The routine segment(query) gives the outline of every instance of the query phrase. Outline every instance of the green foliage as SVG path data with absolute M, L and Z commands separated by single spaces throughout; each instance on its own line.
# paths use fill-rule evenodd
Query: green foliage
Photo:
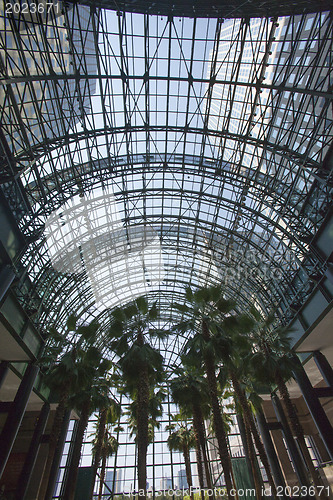
M 218 373 L 217 377 L 221 390 L 224 390 L 229 381 L 229 375 L 228 371 L 225 367 L 221 367 Z
M 236 306 L 233 300 L 226 299 L 223 295 L 224 291 L 221 285 L 197 288 L 194 292 L 188 287 L 185 291 L 187 305 L 174 304 L 176 309 L 186 315 L 188 319 L 182 319 L 172 330 L 179 333 L 192 332 L 191 336 L 182 349 L 182 356 L 186 355 L 188 363 L 198 365 L 199 360 L 203 367 L 206 358 L 212 359 L 217 366 L 221 363 L 225 365 L 230 362 L 233 357 L 245 357 L 251 351 L 252 345 L 247 334 L 254 328 L 255 320 L 251 314 L 239 314 L 234 311 Z
M 154 437 L 154 430 L 160 427 L 160 423 L 158 419 L 162 416 L 163 412 L 163 408 L 162 404 L 166 396 L 166 390 L 160 386 L 156 388 L 151 388 L 149 396 L 148 411 L 149 416 L 148 429 L 148 442 L 152 444 Z M 128 415 L 128 422 L 130 430 L 130 436 L 137 435 L 137 425 L 138 407 L 137 400 L 134 398 L 132 402 L 129 406 L 127 412 L 124 413 Z
M 145 297 L 140 297 L 135 300 L 135 302 L 138 310 L 141 314 L 145 315 L 148 313 L 149 309 L 148 302 Z
M 68 331 L 75 331 L 76 329 L 77 319 L 75 315 L 74 314 L 70 314 L 67 320 L 66 324 Z
M 102 404 L 107 404 L 109 387 L 106 377 L 112 366 L 111 362 L 103 357 L 95 342 L 99 328 L 99 323 L 94 320 L 88 324 L 78 324 L 78 320 L 75 315 L 71 313 L 66 322 L 65 332 L 61 333 L 52 325 L 44 352 L 40 359 L 41 369 L 44 374 L 44 382 L 58 397 L 65 396 L 69 407 L 75 407 L 79 410 L 83 409 L 87 404 L 91 405 L 91 412 Z
M 250 405 L 250 407 L 253 413 L 257 413 L 260 409 L 261 411 L 262 401 L 263 401 L 261 397 L 256 392 L 252 391 L 249 396 L 248 399 L 248 401 Z
M 187 301 L 192 302 L 193 300 L 193 293 L 191 289 L 191 287 L 187 287 L 185 291 L 185 296 Z
M 185 448 L 189 450 L 195 448 L 196 444 L 195 435 L 193 427 L 188 428 L 186 425 L 182 424 L 177 427 L 179 428 L 172 429 L 171 426 L 167 426 L 165 430 L 170 430 L 172 431 L 169 436 L 167 440 L 168 448 L 172 451 L 180 451 L 182 452 Z
M 113 399 L 110 399 L 110 401 L 107 410 L 108 408 L 107 415 L 107 424 L 114 426 L 119 420 L 121 416 L 121 407 L 120 403 L 119 403 Z
M 179 311 L 183 313 L 189 312 L 190 311 L 190 307 L 185 304 L 181 304 L 175 303 L 173 304 L 173 308 L 178 310 Z
M 112 320 L 108 335 L 109 341 L 109 346 L 119 357 L 119 366 L 122 373 L 122 379 L 123 383 L 118 379 L 119 385 L 122 385 L 122 392 L 126 392 L 135 397 L 135 393 L 140 380 L 138 375 L 141 371 L 144 365 L 147 369 L 149 378 L 149 382 L 152 386 L 162 381 L 164 373 L 163 366 L 163 358 L 159 351 L 151 346 L 150 341 L 154 338 L 164 339 L 168 333 L 160 329 L 153 328 L 151 323 L 158 319 L 159 313 L 156 303 L 149 307 L 148 300 L 144 297 L 139 297 L 135 301 L 123 308 L 118 308 L 112 312 L 111 317 Z
M 80 386 L 75 392 L 70 395 L 69 401 L 69 405 L 81 412 L 88 409 L 90 415 L 95 411 L 104 408 L 111 407 L 112 401 L 109 394 L 111 382 L 107 376 L 110 369 L 110 362 L 104 359 L 100 356 L 96 356 L 96 352 L 94 357 L 89 359 L 84 366 L 84 372 L 80 380 Z
M 77 334 L 81 335 L 81 342 L 84 341 L 90 344 L 94 343 L 96 339 L 97 332 L 100 326 L 96 321 L 92 321 L 89 325 L 80 325 L 77 329 Z
M 263 318 L 253 306 L 250 313 L 255 317 L 257 321 L 251 334 L 252 342 L 256 344 L 257 348 L 251 355 L 250 372 L 255 383 L 261 386 L 274 388 L 277 374 L 279 374 L 285 380 L 291 378 L 295 367 L 292 359 L 289 354 L 291 347 L 290 329 L 281 327 L 274 327 L 274 316 L 270 314 L 267 318 Z
M 119 444 L 118 440 L 111 434 L 112 430 L 108 425 L 105 430 L 101 447 L 101 454 L 107 457 L 111 457 L 118 450 Z M 92 442 L 92 455 L 95 456 L 97 450 L 96 449 L 97 443 L 98 445 L 97 438 L 97 434 L 96 434 Z
M 185 415 L 191 415 L 193 403 L 197 403 L 202 407 L 207 406 L 209 401 L 209 392 L 206 379 L 200 374 L 201 373 L 190 367 L 185 368 L 187 369 L 175 370 L 176 377 L 170 381 L 170 388 L 173 401 L 180 407 Z
M 139 345 L 136 341 L 132 345 L 119 361 L 119 367 L 121 368 L 125 382 L 134 383 L 138 380 L 138 373 L 143 364 L 147 365 L 148 369 L 148 374 L 151 382 L 156 381 L 154 382 L 161 381 L 163 374 L 163 358 L 159 351 L 148 344 Z
M 109 397 L 107 402 L 106 425 L 104 431 L 102 445 L 102 451 L 106 446 L 107 450 L 107 456 L 111 456 L 118 447 L 117 442 L 111 433 L 118 433 L 124 431 L 123 427 L 116 425 L 119 421 L 121 414 L 121 405 L 113 398 Z M 97 419 L 96 423 L 94 424 L 95 430 L 89 437 L 94 437 L 92 442 L 93 446 L 92 449 L 93 457 L 96 451 L 99 444 L 98 439 L 101 423 L 101 412 L 100 412 Z M 111 452 L 111 455 L 108 453 Z

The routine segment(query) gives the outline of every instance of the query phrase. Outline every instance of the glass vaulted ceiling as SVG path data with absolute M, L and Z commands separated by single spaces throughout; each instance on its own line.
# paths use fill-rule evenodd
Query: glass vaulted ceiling
M 183 301 L 184 287 L 223 282 L 228 297 L 235 297 L 242 310 L 252 301 L 265 312 L 275 310 L 280 318 L 289 319 L 291 302 L 304 299 L 310 291 L 309 276 L 320 264 L 320 257 L 309 252 L 309 242 L 320 226 L 330 202 L 332 182 L 324 161 L 332 138 L 332 20 L 327 13 L 289 17 L 222 20 L 177 18 L 94 10 L 78 5 L 61 7 L 46 14 L 9 13 L 0 18 L 1 70 L 2 180 L 9 202 L 30 245 L 23 257 L 18 293 L 43 329 L 74 311 L 86 318 L 97 315 L 105 328 L 109 322 L 109 309 L 142 293 L 159 302 L 162 312 L 161 327 L 178 319 L 171 303 Z M 171 336 L 160 347 L 175 362 L 183 339 Z

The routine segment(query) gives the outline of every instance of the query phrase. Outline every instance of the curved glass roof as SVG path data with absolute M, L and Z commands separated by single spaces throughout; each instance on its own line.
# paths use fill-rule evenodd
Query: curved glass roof
M 7 13 L 0 18 L 1 72 L 1 180 L 11 206 L 30 245 L 21 262 L 23 278 L 17 290 L 43 329 L 74 311 L 86 318 L 97 314 L 105 327 L 109 322 L 109 309 L 143 293 L 161 305 L 163 326 L 178 319 L 171 303 L 183 301 L 184 287 L 223 281 L 227 297 L 235 297 L 241 310 L 253 302 L 265 312 L 274 310 L 285 322 L 291 314 L 290 303 L 305 299 L 311 290 L 309 277 L 321 263 L 321 257 L 308 249 L 326 213 L 331 201 L 331 174 L 323 162 L 332 141 L 332 22 L 328 12 L 276 18 L 230 19 L 179 18 L 98 10 L 76 4 L 58 12 L 55 8 L 41 14 Z M 182 340 L 171 336 L 161 347 L 175 360 Z

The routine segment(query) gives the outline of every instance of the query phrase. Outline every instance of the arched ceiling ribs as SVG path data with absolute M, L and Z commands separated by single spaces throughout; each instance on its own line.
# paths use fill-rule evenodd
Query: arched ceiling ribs
M 42 177 L 43 191 L 48 193 L 46 201 L 40 197 L 40 183 L 31 182 L 26 188 L 31 204 L 39 206 L 35 212 L 35 217 L 43 217 L 58 207 L 82 188 L 87 191 L 93 189 L 97 170 L 108 185 L 112 187 L 112 180 L 115 175 L 122 176 L 126 179 L 127 174 L 132 168 L 136 175 L 146 172 L 153 172 L 159 169 L 172 172 L 179 173 L 180 165 L 186 165 L 186 174 L 194 176 L 200 175 L 200 169 L 205 169 L 205 178 L 235 185 L 240 189 L 245 186 L 250 195 L 248 206 L 240 199 L 230 200 L 224 196 L 207 194 L 203 191 L 201 195 L 202 199 L 225 207 L 232 206 L 236 209 L 241 209 L 242 216 L 246 219 L 253 217 L 257 219 L 258 225 L 272 233 L 277 229 L 298 247 L 303 254 L 307 253 L 307 245 L 298 239 L 309 231 L 306 214 L 302 217 L 304 228 L 301 221 L 294 212 L 296 208 L 300 211 L 306 200 L 306 194 L 282 182 L 277 183 L 274 177 L 267 174 L 253 172 L 249 169 L 244 169 L 244 173 L 239 173 L 235 179 L 232 166 L 225 164 L 221 165 L 219 161 L 198 156 L 182 155 L 168 155 L 168 165 L 160 164 L 160 155 L 156 154 L 143 155 L 131 155 L 129 164 L 127 156 L 117 158 L 111 169 L 107 159 L 99 160 L 76 166 L 77 174 L 70 168 L 61 172 L 58 177 L 54 174 Z M 276 215 L 275 222 L 261 210 L 260 214 L 250 204 L 254 200 L 262 202 L 264 207 L 273 211 Z M 128 188 L 114 184 L 113 190 L 119 196 L 123 196 L 126 191 L 126 196 L 144 196 L 134 188 L 133 194 Z M 159 189 L 147 186 L 145 196 L 158 194 Z M 176 187 L 170 190 L 174 198 L 183 196 Z M 281 222 L 285 216 L 286 224 L 285 228 L 280 224 L 276 213 L 281 210 Z M 291 235 L 289 224 L 295 224 L 297 218 L 297 222 Z M 187 196 L 195 196 L 196 192 L 187 192 Z M 80 179 L 80 189 L 77 184 L 78 174 Z M 58 199 L 61 189 L 62 198 Z
M 246 143 L 252 146 L 261 148 L 273 153 L 278 153 L 297 164 L 302 168 L 307 168 L 311 174 L 312 169 L 319 169 L 321 164 L 293 150 L 285 145 L 281 145 L 247 135 L 243 136 L 226 130 L 220 131 L 209 129 L 204 130 L 200 128 L 190 127 L 176 127 L 169 124 L 168 131 L 182 134 L 186 132 L 194 134 L 210 136 L 213 138 L 224 138 L 233 140 L 239 143 Z M 146 131 L 146 126 L 126 126 L 104 129 L 104 128 L 82 131 L 75 133 L 69 133 L 63 136 L 57 137 L 50 139 L 31 148 L 34 155 L 35 161 L 39 158 L 41 159 L 46 154 L 51 152 L 64 145 L 76 144 L 79 141 L 91 138 L 97 138 L 106 134 L 111 136 L 131 134 Z M 22 170 L 26 169 L 26 164 L 31 158 L 24 150 L 16 155 L 17 166 L 22 162 Z M 151 132 L 166 132 L 166 126 L 151 126 L 149 127 Z
M 233 81 L 222 79 L 215 77 L 212 82 L 206 78 L 196 78 L 190 75 L 189 77 L 175 77 L 171 75 L 168 77 L 157 75 L 153 76 L 145 74 L 141 75 L 126 75 L 126 80 L 160 82 L 167 81 L 197 83 L 223 85 L 227 85 L 232 87 L 237 86 L 248 88 L 274 90 L 278 92 L 290 92 L 300 94 L 305 94 L 314 97 L 322 97 L 329 100 L 333 100 L 333 95 L 332 91 L 325 91 L 318 89 L 297 87 L 297 89 L 285 83 L 275 84 L 274 83 L 268 84 L 260 80 L 253 82 Z M 78 83 L 83 80 L 90 80 L 94 81 L 98 79 L 102 82 L 116 80 L 124 81 L 124 75 L 119 73 L 105 75 L 100 73 L 83 75 L 84 74 L 67 74 L 62 74 L 29 75 L 0 77 L 0 83 L 3 85 L 14 85 L 20 83 L 32 83 L 52 81 L 60 83 L 64 81 L 74 81 Z

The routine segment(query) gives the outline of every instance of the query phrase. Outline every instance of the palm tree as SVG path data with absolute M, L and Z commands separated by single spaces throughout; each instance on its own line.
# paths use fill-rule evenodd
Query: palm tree
M 43 480 L 41 488 L 39 492 L 39 498 L 44 498 L 47 489 L 50 472 L 61 430 L 63 420 L 70 396 L 75 393 L 79 386 L 87 380 L 88 373 L 85 369 L 83 360 L 85 353 L 91 346 L 96 338 L 97 331 L 99 327 L 98 323 L 94 321 L 87 325 L 77 325 L 77 319 L 74 315 L 70 315 L 67 320 L 64 334 L 59 333 L 55 327 L 51 327 L 44 352 L 39 361 L 44 376 L 43 381 L 53 394 L 58 395 L 58 403 L 55 414 L 51 431 L 47 458 L 43 474 Z
M 109 428 L 117 423 L 120 417 L 121 413 L 121 407 L 119 403 L 114 399 L 109 399 L 108 405 L 100 409 L 99 415 L 97 420 L 96 429 L 94 436 L 93 445 L 93 476 L 91 492 L 90 498 L 93 499 L 95 480 L 102 456 L 102 452 L 105 438 L 105 434 Z M 122 430 L 122 428 L 118 426 L 118 430 Z
M 292 358 L 288 355 L 291 350 L 291 340 L 289 336 L 290 332 L 286 329 L 281 327 L 273 329 L 274 317 L 270 316 L 264 320 L 256 310 L 252 307 L 251 312 L 257 321 L 257 325 L 253 332 L 253 337 L 256 341 L 260 350 L 252 354 L 252 360 L 253 372 L 259 383 L 263 381 L 271 386 L 276 385 L 283 401 L 290 421 L 293 433 L 298 443 L 317 492 L 323 485 L 314 466 L 305 441 L 304 431 L 291 400 L 285 381 L 290 379 L 295 368 Z
M 256 496 L 258 500 L 262 498 L 262 487 L 261 478 L 259 475 L 259 471 L 256 456 L 255 450 L 252 438 L 252 430 L 253 430 L 248 418 L 248 414 L 244 412 L 244 401 L 240 402 L 239 398 L 237 397 L 236 390 L 234 395 L 237 412 L 243 419 L 243 423 L 245 432 L 245 440 L 244 447 L 247 446 L 248 454 L 248 458 L 250 462 L 251 469 L 255 487 L 256 492 Z M 275 490 L 275 485 L 273 482 L 274 488 Z M 252 415 L 251 417 L 250 417 L 252 422 Z M 274 489 L 273 492 L 274 495 Z
M 148 409 L 149 418 L 148 423 L 148 444 L 152 443 L 154 438 L 155 428 L 160 429 L 160 423 L 158 419 L 162 416 L 163 410 L 162 403 L 166 396 L 166 392 L 164 388 L 158 386 L 154 388 L 152 386 L 150 389 Z M 135 436 L 135 441 L 137 444 L 138 426 L 137 416 L 138 414 L 138 408 L 137 410 L 138 403 L 134 395 L 132 396 L 133 400 L 132 403 L 128 406 L 128 410 L 124 413 L 128 415 L 128 421 L 130 432 L 130 437 Z
M 171 380 L 170 387 L 173 401 L 179 406 L 183 414 L 193 418 L 193 425 L 196 442 L 196 454 L 198 470 L 199 482 L 203 499 L 204 497 L 204 481 L 203 464 L 204 466 L 208 488 L 211 489 L 212 485 L 206 447 L 206 440 L 204 424 L 204 416 L 207 417 L 210 412 L 208 405 L 208 387 L 207 382 L 198 371 L 192 367 L 188 366 L 181 369 L 174 369 L 175 378 Z
M 188 486 L 190 489 L 190 496 L 191 500 L 194 500 L 194 496 L 191 489 L 193 485 L 192 481 L 192 477 L 190 459 L 190 450 L 196 446 L 196 440 L 194 431 L 192 427 L 188 428 L 185 421 L 177 425 L 175 424 L 171 424 L 165 428 L 171 432 L 167 441 L 168 446 L 171 451 L 179 451 L 183 453 L 185 465 L 187 482 Z
M 216 337 L 221 336 L 224 342 L 228 342 L 228 348 L 221 353 L 221 360 L 223 364 L 220 370 L 219 379 L 220 383 L 224 384 L 228 378 L 231 381 L 235 394 L 236 399 L 242 411 L 251 464 L 258 498 L 261 498 L 261 482 L 258 476 L 256 461 L 251 435 L 252 435 L 262 463 L 264 466 L 273 495 L 276 497 L 276 488 L 265 449 L 261 440 L 253 419 L 249 403 L 246 396 L 246 382 L 249 376 L 251 363 L 252 349 L 253 343 L 248 334 L 253 328 L 255 323 L 247 314 L 233 314 L 226 318 L 225 320 L 216 331 Z
M 105 477 L 106 468 L 107 460 L 110 457 L 118 450 L 119 444 L 116 438 L 112 435 L 112 424 L 106 423 L 104 429 L 103 437 L 102 438 L 102 442 L 100 442 L 100 437 L 98 433 L 97 433 L 93 442 L 92 452 L 94 458 L 94 462 L 96 462 L 96 454 L 99 453 L 100 457 L 97 468 L 101 459 L 101 467 L 99 487 L 98 500 L 101 500 L 103 492 L 103 488 Z M 124 429 L 120 426 L 113 429 L 114 430 L 121 431 Z
M 216 374 L 216 362 L 221 356 L 221 352 L 228 348 L 228 344 L 219 336 L 215 336 L 218 327 L 224 319 L 226 319 L 235 306 L 234 302 L 224 299 L 221 286 L 199 287 L 194 293 L 189 286 L 186 290 L 186 299 L 188 304 L 174 304 L 174 307 L 184 314 L 188 315 L 188 318 L 176 325 L 173 330 L 183 333 L 187 331 L 195 332 L 194 336 L 184 345 L 184 352 L 188 354 L 194 359 L 201 359 L 205 368 L 209 390 L 212 412 L 215 435 L 217 440 L 220 458 L 224 473 L 227 491 L 229 498 L 232 499 L 231 490 L 236 488 L 233 478 L 231 461 L 228 449 L 227 438 L 223 424 L 222 411 L 219 401 Z
M 148 405 L 147 409 L 148 419 L 146 452 L 147 454 L 148 445 L 153 442 L 155 433 L 155 428 L 159 429 L 161 423 L 157 420 L 163 415 L 163 410 L 162 403 L 165 397 L 166 393 L 164 388 L 158 386 L 154 388 L 151 384 L 150 388 Z M 138 406 L 139 404 L 136 391 L 132 391 L 125 385 L 122 390 L 126 392 L 132 397 L 132 403 L 128 406 L 128 410 L 124 413 L 128 415 L 128 421 L 130 432 L 130 437 L 135 436 L 135 441 L 138 450 L 139 442 L 139 423 L 138 419 L 139 411 Z M 138 493 L 142 498 L 142 490 L 140 493 L 140 483 L 139 452 L 138 455 Z M 142 474 L 142 467 L 141 472 Z
M 73 500 L 74 498 L 81 452 L 85 431 L 88 424 L 89 418 L 94 411 L 107 407 L 110 403 L 109 392 L 110 387 L 107 378 L 107 374 L 111 367 L 110 361 L 103 359 L 101 354 L 96 347 L 91 347 L 87 352 L 85 356 L 85 368 L 86 372 L 90 373 L 89 382 L 81 385 L 81 389 L 76 394 L 71 397 L 70 402 L 71 406 L 80 412 L 80 419 L 78 425 L 71 461 L 66 482 L 65 495 L 66 500 Z
M 146 480 L 147 476 L 146 467 L 148 442 L 149 416 L 149 397 L 151 388 L 163 379 L 164 374 L 163 365 L 163 358 L 159 351 L 150 344 L 149 340 L 154 337 L 165 338 L 166 332 L 153 328 L 153 324 L 158 318 L 158 310 L 155 303 L 150 308 L 146 298 L 140 297 L 125 308 L 119 308 L 112 312 L 112 322 L 109 333 L 110 347 L 119 357 L 119 365 L 128 393 L 136 403 L 138 471 L 138 477 L 139 497 L 146 498 Z

